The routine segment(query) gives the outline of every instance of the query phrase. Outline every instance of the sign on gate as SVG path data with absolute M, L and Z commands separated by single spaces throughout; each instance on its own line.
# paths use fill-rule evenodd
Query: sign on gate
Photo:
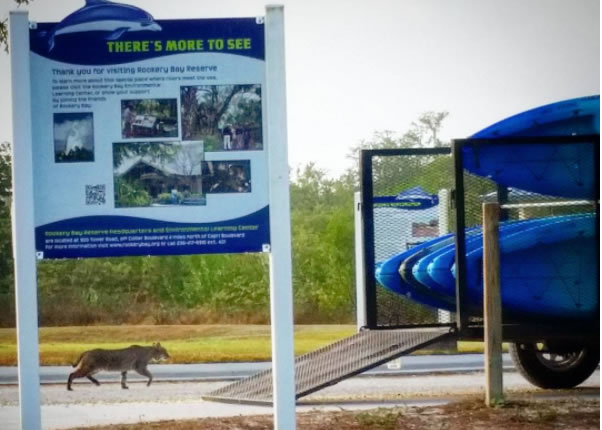
M 265 147 L 265 51 L 263 18 L 173 20 L 154 20 L 149 13 L 132 6 L 90 1 L 58 23 L 40 23 L 30 26 L 31 93 L 36 247 L 38 258 L 70 258 L 112 256 L 251 252 L 269 250 L 269 221 L 267 151 Z

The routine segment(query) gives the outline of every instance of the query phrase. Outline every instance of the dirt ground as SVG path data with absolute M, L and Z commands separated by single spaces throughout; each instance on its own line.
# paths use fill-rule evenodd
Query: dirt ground
M 363 411 L 317 412 L 302 413 L 297 415 L 297 429 L 302 430 L 414 430 L 422 429 L 435 430 L 492 430 L 496 429 L 513 430 L 543 430 L 554 429 L 587 430 L 600 428 L 600 406 L 599 399 L 541 399 L 511 400 L 500 406 L 493 408 L 486 408 L 481 397 L 441 406 L 421 407 L 387 408 Z M 149 423 L 95 427 L 87 427 L 86 430 L 140 430 L 144 429 L 179 430 L 258 430 L 274 428 L 272 415 L 259 415 L 177 421 L 164 421 Z

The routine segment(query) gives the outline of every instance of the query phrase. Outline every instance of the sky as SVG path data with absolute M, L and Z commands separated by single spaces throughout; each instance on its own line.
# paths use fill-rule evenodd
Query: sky
M 440 136 L 444 140 L 466 137 L 495 122 L 522 111 L 559 100 L 600 93 L 600 0 L 284 0 L 285 17 L 287 100 L 289 163 L 293 169 L 311 162 L 334 178 L 351 166 L 350 148 L 372 138 L 375 132 L 388 130 L 401 135 L 425 111 L 448 111 Z M 192 1 L 188 0 L 123 0 L 150 12 L 156 19 L 264 16 L 266 2 L 255 0 Z M 35 0 L 24 9 L 30 10 L 30 21 L 57 22 L 84 4 L 83 0 Z M 0 141 L 12 141 L 10 97 L 0 104 Z M 10 95 L 10 68 L 8 55 L 0 52 L 0 94 Z M 0 0 L 0 20 L 15 6 L 13 0 Z

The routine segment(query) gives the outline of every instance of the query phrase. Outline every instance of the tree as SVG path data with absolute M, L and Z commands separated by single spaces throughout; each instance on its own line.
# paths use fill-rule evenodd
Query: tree
M 182 107 L 181 112 L 183 132 L 183 139 L 189 139 L 191 136 L 199 117 L 199 107 L 197 101 L 197 95 L 198 91 L 196 86 L 181 87 L 181 105 Z
M 262 111 L 261 108 L 261 95 L 260 93 L 261 89 L 258 85 L 253 91 L 242 93 L 238 100 L 224 117 L 223 122 L 233 124 L 261 124 L 262 119 L 261 116 Z
M 8 52 L 8 18 L 4 18 L 0 23 L 0 45 L 3 45 L 5 52 L 9 53 Z M 22 5 L 23 4 L 29 4 L 31 0 L 14 0 L 18 6 Z
M 179 145 L 174 156 L 173 165 L 175 168 L 177 174 L 183 176 L 184 179 L 189 191 L 193 192 L 195 182 L 199 183 L 200 187 L 201 175 L 201 164 L 204 158 L 203 146 L 195 142 L 185 143 Z
M 149 158 L 156 161 L 157 163 L 162 164 L 172 161 L 176 152 L 173 146 L 170 142 L 152 142 L 144 144 L 125 142 L 118 142 L 113 145 L 113 167 L 117 168 L 126 160 L 133 157 Z
M 253 91 L 255 86 L 251 85 L 227 85 L 219 86 L 213 85 L 211 86 L 187 87 L 182 87 L 181 92 L 181 106 L 183 121 L 183 135 L 184 139 L 189 139 L 201 136 L 213 136 L 219 134 L 219 126 L 231 103 L 235 96 L 242 92 Z
M 13 276 L 12 243 L 11 236 L 11 223 L 10 204 L 12 193 L 11 182 L 11 159 L 10 146 L 7 141 L 0 143 L 0 308 L 5 309 L 7 314 L 11 314 L 11 319 L 14 308 L 14 302 L 12 294 Z
M 353 243 L 353 183 L 347 180 L 347 176 L 337 179 L 328 178 L 325 171 L 311 163 L 296 171 L 295 179 L 291 183 L 291 207 L 294 277 L 293 283 L 296 311 L 297 323 L 335 322 L 348 322 L 352 319 L 354 298 L 353 267 L 354 252 Z
M 422 114 L 418 119 L 418 124 L 412 122 L 412 128 L 419 133 L 421 146 L 441 147 L 445 144 L 437 136 L 442 124 L 443 120 L 447 117 L 449 113 L 444 111 L 438 112 L 429 111 Z
M 5 309 L 5 317 L 9 320 L 14 320 L 12 315 L 14 311 L 14 301 L 12 297 L 13 276 L 12 243 L 10 204 L 12 193 L 12 184 L 10 146 L 8 142 L 2 142 L 0 145 L 0 308 Z M 0 46 L 3 46 L 5 52 L 8 53 L 8 18 L 0 19 Z M 31 0 L 14 0 L 17 5 L 29 4 Z
M 10 144 L 7 142 L 2 142 L 0 145 L 0 207 L 4 202 L 6 205 L 5 199 L 10 198 L 11 194 L 12 183 L 11 164 L 11 153 Z
M 394 132 L 389 130 L 375 132 L 374 137 L 369 140 L 363 140 L 350 151 L 349 158 L 359 161 L 359 151 L 363 149 L 392 149 L 407 148 L 430 147 L 439 147 L 444 146 L 446 142 L 441 141 L 438 136 L 443 122 L 450 113 L 443 111 L 439 112 L 429 111 L 420 115 L 417 120 L 412 122 L 410 128 L 404 133 L 400 137 L 396 137 Z
M 348 157 L 354 161 L 356 166 L 359 166 L 360 151 L 366 149 L 396 149 L 430 147 L 440 147 L 446 145 L 438 137 L 444 119 L 448 116 L 448 112 L 436 112 L 430 111 L 421 114 L 417 120 L 411 123 L 410 129 L 397 138 L 394 132 L 387 130 L 375 133 L 373 139 L 361 141 L 359 145 L 352 148 Z M 434 170 L 435 166 L 439 166 L 440 162 L 435 163 L 432 168 L 426 168 L 428 164 L 432 163 L 437 159 L 427 156 L 418 157 L 404 157 L 402 161 L 401 157 L 375 157 L 372 161 L 374 195 L 393 195 L 404 189 L 420 184 L 418 178 L 424 176 L 425 172 L 433 170 L 435 176 L 442 176 L 439 171 Z M 359 175 L 355 169 L 348 173 L 359 183 Z

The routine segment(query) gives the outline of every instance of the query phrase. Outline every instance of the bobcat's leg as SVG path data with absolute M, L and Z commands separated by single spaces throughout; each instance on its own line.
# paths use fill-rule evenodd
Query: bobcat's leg
M 87 376 L 87 369 L 78 368 L 75 370 L 69 375 L 67 383 L 67 388 L 69 391 L 73 391 L 72 390 L 71 386 L 74 379 L 79 378 L 86 376 Z
M 75 376 L 74 377 L 75 372 L 73 372 L 69 374 L 67 384 L 67 390 L 72 391 L 74 390 L 71 388 L 72 382 Z
M 137 373 L 148 378 L 147 386 L 150 386 L 153 378 L 152 374 L 150 372 L 147 367 L 136 367 L 135 369 Z
M 122 375 L 121 380 L 121 385 L 122 389 L 128 389 L 128 386 L 126 385 L 127 371 L 122 371 L 121 374 Z
M 101 385 L 100 384 L 100 382 L 90 374 L 91 375 L 87 375 L 87 378 L 97 386 Z

